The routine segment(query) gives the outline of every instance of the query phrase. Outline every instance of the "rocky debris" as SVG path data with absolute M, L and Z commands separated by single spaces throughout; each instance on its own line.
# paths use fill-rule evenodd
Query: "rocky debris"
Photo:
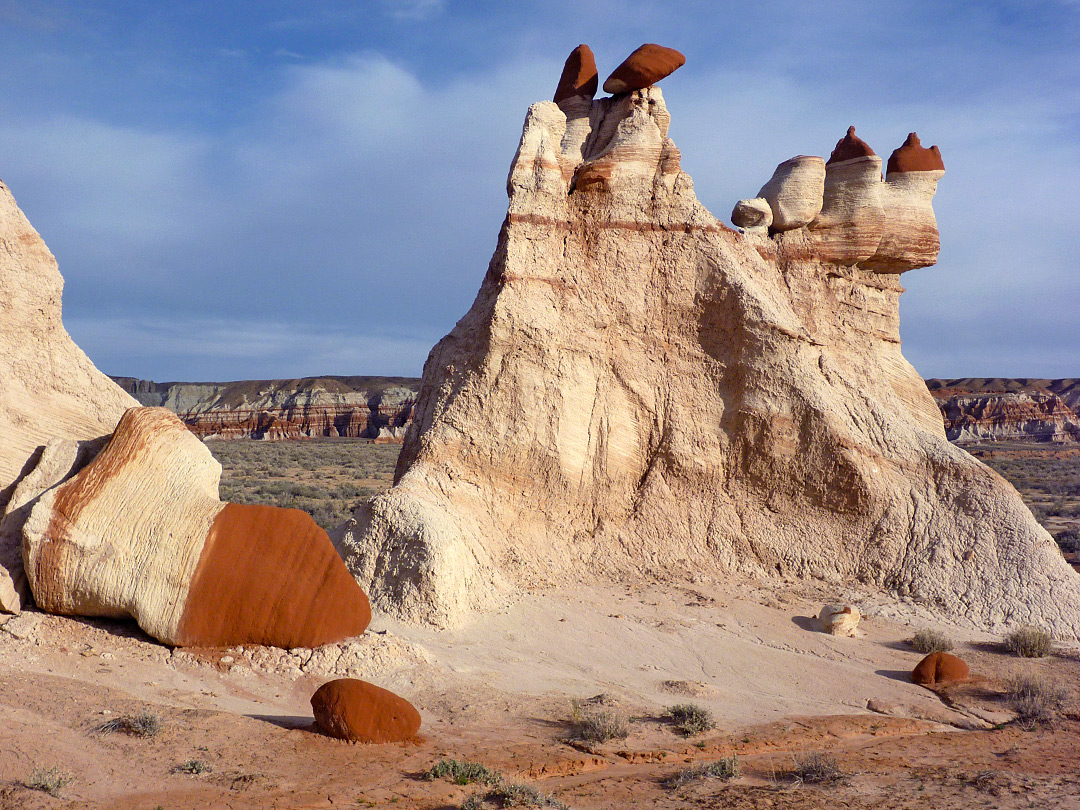
M 202 438 L 231 439 L 252 438 L 273 440 L 324 437 L 383 438 L 394 442 L 410 421 L 419 382 L 416 378 L 360 377 L 321 377 L 286 380 L 258 380 L 221 383 L 156 382 L 116 376 L 115 381 L 146 406 L 167 408 L 178 414 L 193 433 Z
M 655 84 L 686 63 L 685 56 L 677 50 L 655 44 L 645 43 L 637 49 L 612 72 L 603 85 L 604 92 L 615 94 L 628 93 L 646 88 Z
M 23 526 L 23 551 L 27 576 L 37 605 L 48 612 L 78 616 L 131 617 L 150 635 L 169 644 L 215 646 L 250 643 L 289 647 L 316 646 L 363 633 L 371 617 L 367 597 L 348 574 L 326 536 L 308 515 L 298 510 L 221 503 L 218 497 L 220 465 L 174 414 L 162 408 L 134 408 L 125 413 L 106 447 L 75 476 L 41 495 Z
M 758 192 L 758 196 L 766 200 L 773 213 L 771 226 L 774 231 L 785 231 L 806 226 L 816 218 L 822 210 L 826 172 L 825 162 L 820 157 L 799 155 L 779 164 L 772 177 Z M 732 218 L 733 224 L 741 225 Z
M 392 489 L 364 505 L 334 541 L 378 607 L 403 620 L 453 626 L 525 589 L 608 578 L 622 582 L 731 575 L 813 578 L 880 589 L 924 605 L 956 624 L 993 630 L 1023 622 L 1045 626 L 1066 639 L 1080 635 L 1080 581 L 1009 484 L 946 440 L 939 412 L 924 383 L 900 352 L 898 278 L 862 266 L 877 250 L 885 224 L 879 157 L 842 151 L 826 171 L 821 214 L 807 226 L 771 235 L 730 231 L 699 203 L 668 133 L 670 118 L 658 86 L 593 101 L 585 141 L 564 149 L 569 118 L 556 103 L 531 106 L 508 180 L 509 206 L 497 246 L 473 306 L 431 353 Z
M 848 637 L 855 637 L 857 628 L 862 616 L 858 608 L 849 604 L 831 604 L 823 607 L 819 614 L 818 619 L 823 631 L 832 635 Z
M 768 201 L 762 197 L 741 201 L 736 203 L 731 215 L 732 224 L 745 229 L 755 228 L 762 229 L 768 229 L 773 223 L 773 213 Z
M 1040 379 L 964 378 L 947 380 L 930 379 L 927 384 L 942 413 L 946 434 L 950 441 L 961 444 L 990 440 L 1023 440 L 1027 441 L 1069 443 L 1080 441 L 1080 379 Z
M 7 186 L 0 182 L 0 381 L 0 510 L 6 505 L 19 478 L 36 463 L 36 451 L 53 439 L 89 439 L 110 433 L 125 409 L 137 404 L 93 365 L 65 331 L 61 317 L 61 294 L 63 283 L 54 257 L 18 207 Z
M 553 100 L 558 104 L 575 96 L 586 97 L 590 102 L 597 92 L 598 84 L 598 73 L 594 55 L 590 47 L 585 44 L 580 44 L 571 52 L 566 61 Z
M 418 711 L 406 700 L 385 689 L 358 679 L 344 678 L 325 683 L 312 695 L 311 703 L 317 727 L 329 736 L 353 742 L 370 743 L 399 742 L 413 737 L 420 729 L 421 717 Z
M 911 132 L 901 146 L 892 152 L 888 161 L 886 170 L 887 174 L 920 171 L 944 171 L 945 167 L 938 147 L 934 145 L 929 148 L 922 147 L 920 140 L 915 132 Z
M 970 676 L 969 666 L 957 656 L 944 652 L 935 652 L 928 655 L 920 661 L 912 671 L 912 681 L 917 684 L 925 686 L 941 686 L 964 682 L 968 680 Z

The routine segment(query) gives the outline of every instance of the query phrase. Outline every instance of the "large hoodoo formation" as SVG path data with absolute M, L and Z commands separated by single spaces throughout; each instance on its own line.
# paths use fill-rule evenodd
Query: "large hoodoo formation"
M 884 181 L 879 157 L 850 132 L 828 162 L 805 156 L 788 161 L 741 213 L 750 225 L 742 234 L 725 227 L 699 202 L 668 133 L 669 117 L 659 87 L 609 84 L 610 99 L 579 95 L 530 107 L 508 181 L 509 207 L 492 260 L 472 308 L 431 352 L 392 489 L 361 508 L 338 540 L 341 553 L 379 607 L 404 619 L 452 625 L 519 588 L 609 579 L 660 579 L 740 573 L 859 583 L 910 598 L 971 627 L 1039 623 L 1068 638 L 1080 635 L 1080 581 L 1008 483 L 945 439 L 940 414 L 921 379 L 900 352 L 897 273 L 934 263 L 938 236 L 930 201 L 942 170 L 902 152 Z

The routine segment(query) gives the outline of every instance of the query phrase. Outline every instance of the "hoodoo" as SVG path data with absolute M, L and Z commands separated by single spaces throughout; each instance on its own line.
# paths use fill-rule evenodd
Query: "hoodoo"
M 776 194 L 743 207 L 747 232 L 726 228 L 699 202 L 668 132 L 670 118 L 658 87 L 644 86 L 575 109 L 547 101 L 531 106 L 508 180 L 509 205 L 495 251 L 472 308 L 431 352 L 391 490 L 361 508 L 338 539 L 340 552 L 379 608 L 407 620 L 454 625 L 518 589 L 594 581 L 749 575 L 812 578 L 890 592 L 976 628 L 1038 623 L 1069 639 L 1080 635 L 1080 580 L 1007 482 L 946 440 L 938 408 L 900 349 L 898 273 L 935 262 L 937 231 L 930 202 L 942 171 L 919 162 L 882 180 L 880 158 L 849 131 L 822 172 L 818 157 L 780 171 Z M 761 200 L 775 206 L 770 234 Z

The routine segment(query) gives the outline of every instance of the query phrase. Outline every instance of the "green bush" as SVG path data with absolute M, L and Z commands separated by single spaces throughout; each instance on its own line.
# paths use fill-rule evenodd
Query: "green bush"
M 704 779 L 722 779 L 726 780 L 737 778 L 741 772 L 737 757 L 733 756 L 707 763 L 703 763 L 684 769 L 680 770 L 664 779 L 664 784 L 669 787 L 680 788 L 690 783 Z
M 678 704 L 667 708 L 665 714 L 672 719 L 677 729 L 687 736 L 693 736 L 715 728 L 716 722 L 711 712 L 707 709 L 694 704 Z
M 925 654 L 937 652 L 944 652 L 954 649 L 954 642 L 948 636 L 941 632 L 930 629 L 924 629 L 917 632 L 911 642 L 912 647 L 918 652 Z
M 1042 725 L 1051 725 L 1063 714 L 1068 696 L 1067 689 L 1038 674 L 1027 674 L 1013 678 L 1008 684 L 1008 694 L 1010 706 L 1017 712 L 1017 722 L 1023 727 L 1029 729 Z
M 1004 637 L 1004 646 L 1016 656 L 1030 658 L 1042 658 L 1051 651 L 1053 644 L 1052 636 L 1049 632 L 1043 629 L 1031 626 L 1025 626 L 1011 632 Z
M 626 738 L 629 733 L 629 721 L 621 712 L 611 709 L 595 708 L 582 701 L 576 700 L 571 703 L 570 739 L 599 743 Z
M 800 782 L 811 784 L 821 784 L 842 780 L 846 775 L 840 768 L 833 757 L 821 752 L 813 752 L 796 757 L 790 775 Z
M 501 774 L 479 763 L 452 759 L 442 759 L 429 769 L 424 775 L 429 780 L 446 778 L 455 784 L 462 785 L 473 783 L 479 783 L 487 785 L 496 785 L 502 782 Z
M 71 776 L 54 766 L 46 769 L 37 769 L 32 772 L 24 783 L 27 788 L 44 792 L 54 797 L 59 795 L 61 791 L 73 781 Z

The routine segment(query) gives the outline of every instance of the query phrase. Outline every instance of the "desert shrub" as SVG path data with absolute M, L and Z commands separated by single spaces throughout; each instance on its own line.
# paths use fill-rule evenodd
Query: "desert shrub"
M 126 715 L 110 720 L 98 727 L 98 732 L 102 734 L 121 733 L 144 738 L 156 736 L 162 729 L 162 721 L 155 713 L 145 711 L 135 715 Z
M 23 784 L 28 788 L 44 792 L 52 796 L 58 796 L 61 791 L 72 782 L 72 777 L 54 766 L 46 769 L 37 769 L 32 772 Z
M 174 767 L 172 770 L 173 773 L 179 773 L 195 775 L 206 773 L 211 770 L 210 766 L 201 760 L 191 759 L 183 763 Z
M 811 784 L 819 784 L 837 781 L 847 776 L 840 768 L 833 757 L 821 752 L 812 752 L 796 757 L 791 773 L 792 777 L 801 782 Z
M 551 807 L 569 810 L 564 803 L 530 785 L 519 783 L 509 783 L 495 788 L 486 795 L 486 800 L 497 803 L 503 807 Z
M 1055 536 L 1055 540 L 1063 552 L 1070 553 L 1080 553 L 1080 530 L 1070 528 L 1058 532 Z
M 693 736 L 715 728 L 716 722 L 711 711 L 695 704 L 678 704 L 668 707 L 665 711 L 666 716 L 670 717 L 678 730 L 687 736 Z
M 479 783 L 487 785 L 498 785 L 502 780 L 501 774 L 479 763 L 452 759 L 442 759 L 424 773 L 424 777 L 430 780 L 445 778 L 458 785 L 466 785 L 472 783 Z
M 1017 712 L 1017 721 L 1022 727 L 1030 729 L 1040 725 L 1051 725 L 1063 714 L 1068 695 L 1066 688 L 1039 674 L 1025 674 L 1013 678 L 1008 685 L 1008 697 L 1010 706 Z
M 1049 653 L 1052 647 L 1052 635 L 1044 629 L 1031 626 L 1026 626 L 1010 632 L 1004 638 L 1004 646 L 1015 655 L 1020 657 L 1033 658 L 1043 657 Z
M 737 757 L 733 755 L 716 761 L 698 764 L 686 769 L 682 769 L 664 779 L 664 784 L 669 787 L 679 788 L 696 781 L 704 779 L 732 779 L 738 777 L 740 773 L 739 763 Z
M 574 700 L 571 705 L 570 739 L 591 742 L 606 742 L 611 740 L 624 739 L 629 735 L 629 722 L 623 714 L 614 709 L 595 708 L 582 701 Z
M 944 633 L 930 629 L 922 629 L 915 633 L 914 637 L 911 642 L 912 647 L 918 652 L 925 654 L 937 652 L 945 652 L 953 649 L 954 645 L 953 641 Z

